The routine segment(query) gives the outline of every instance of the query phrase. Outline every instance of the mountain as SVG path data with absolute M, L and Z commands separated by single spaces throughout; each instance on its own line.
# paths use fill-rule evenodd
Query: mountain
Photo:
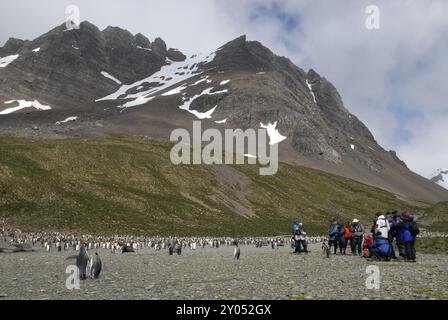
M 201 119 L 204 128 L 253 128 L 268 127 L 278 136 L 287 137 L 279 144 L 280 160 L 294 166 L 304 166 L 352 179 L 392 192 L 400 197 L 428 202 L 448 201 L 448 191 L 411 171 L 395 152 L 384 150 L 377 142 L 367 127 L 345 107 L 337 89 L 324 77 L 313 70 L 305 71 L 295 65 L 287 58 L 278 56 L 257 41 L 248 41 L 244 35 L 211 52 L 186 56 L 177 49 L 168 49 L 164 41 L 158 38 L 151 42 L 141 34 L 133 35 L 127 31 L 116 27 L 109 27 L 102 31 L 88 22 L 82 22 L 79 29 L 66 31 L 64 25 L 58 27 L 32 41 L 10 39 L 0 51 L 0 110 L 0 133 L 27 138 L 89 138 L 113 134 L 141 135 L 157 139 L 167 140 L 172 130 L 180 127 L 191 130 L 192 120 Z
M 178 61 L 186 58 L 182 53 L 173 49 L 167 49 L 165 42 L 158 37 L 152 43 L 142 34 L 133 35 L 127 31 L 116 27 L 109 27 L 102 31 L 89 22 L 82 22 L 79 29 L 66 30 L 65 23 L 32 41 L 24 41 L 10 38 L 0 50 L 0 54 L 16 58 L 6 66 L 1 68 L 0 89 L 0 100 L 19 97 L 26 100 L 33 100 L 37 98 L 57 109 L 76 109 L 83 105 L 91 104 L 95 98 L 117 89 L 121 83 L 133 82 L 151 75 L 172 60 Z
M 439 169 L 434 173 L 432 174 L 430 180 L 436 183 L 446 189 L 448 189 L 448 169 Z

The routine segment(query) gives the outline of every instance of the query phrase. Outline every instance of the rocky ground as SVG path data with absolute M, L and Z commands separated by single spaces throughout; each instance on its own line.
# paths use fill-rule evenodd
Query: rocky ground
M 128 253 L 121 255 L 110 254 L 106 249 L 98 251 L 103 261 L 103 271 L 100 279 L 81 281 L 81 289 L 71 291 L 66 288 L 66 267 L 75 260 L 66 260 L 74 251 L 48 253 L 39 248 L 36 252 L 0 253 L 0 299 L 358 299 L 448 299 L 448 256 L 419 254 L 417 263 L 393 262 L 370 262 L 358 257 L 350 256 L 332 256 L 328 259 L 323 257 L 320 250 L 320 244 L 310 246 L 312 251 L 307 255 L 294 255 L 289 248 L 285 247 L 275 250 L 266 247 L 258 249 L 252 246 L 241 246 L 241 259 L 237 261 L 233 260 L 233 248 L 222 246 L 218 249 L 185 250 L 181 256 L 169 256 L 166 251 L 142 250 L 136 253 Z M 365 284 L 367 278 L 366 267 L 373 264 L 379 267 L 381 279 L 379 290 L 368 290 Z

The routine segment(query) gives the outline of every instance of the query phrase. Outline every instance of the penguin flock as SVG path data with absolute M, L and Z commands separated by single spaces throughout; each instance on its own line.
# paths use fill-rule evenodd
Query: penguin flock
M 0 242 L 8 243 L 16 248 L 26 246 L 30 248 L 42 248 L 46 253 L 76 251 L 76 255 L 70 256 L 66 259 L 76 259 L 76 265 L 79 270 L 79 277 L 82 281 L 88 278 L 99 279 L 102 268 L 102 262 L 99 254 L 101 250 L 117 255 L 136 252 L 143 249 L 168 252 L 171 256 L 175 255 L 180 256 L 187 249 L 193 252 L 203 249 L 218 249 L 222 247 L 234 247 L 233 254 L 233 259 L 238 262 L 241 258 L 241 246 L 260 248 L 269 247 L 273 250 L 277 250 L 282 247 L 295 245 L 289 236 L 275 237 L 247 237 L 238 239 L 227 237 L 223 238 L 213 237 L 160 237 L 130 236 L 116 236 L 107 237 L 103 236 L 66 234 L 58 232 L 44 232 L 26 233 L 16 229 L 1 227 L 0 232 Z M 308 243 L 319 243 L 327 240 L 325 236 L 307 237 Z
M 3 238 L 4 242 L 9 242 L 10 246 L 28 244 L 34 248 L 42 247 L 47 252 L 51 252 L 55 251 L 59 252 L 72 250 L 79 251 L 82 243 L 87 251 L 97 250 L 107 250 L 115 254 L 120 254 L 136 252 L 142 249 L 152 249 L 156 251 L 171 250 L 178 255 L 182 255 L 182 250 L 189 249 L 193 251 L 206 248 L 218 249 L 222 246 L 228 247 L 234 245 L 236 241 L 238 245 L 253 246 L 256 248 L 270 247 L 274 250 L 284 246 L 294 244 L 289 236 L 281 237 L 249 237 L 237 239 L 232 238 L 198 237 L 156 237 L 134 236 L 120 236 L 116 235 L 111 237 L 95 236 L 89 234 L 79 235 L 56 232 L 47 232 L 25 233 L 18 229 L 7 228 L 3 227 L 0 231 L 0 239 Z M 306 238 L 309 244 L 319 243 L 326 239 L 326 236 L 310 237 Z

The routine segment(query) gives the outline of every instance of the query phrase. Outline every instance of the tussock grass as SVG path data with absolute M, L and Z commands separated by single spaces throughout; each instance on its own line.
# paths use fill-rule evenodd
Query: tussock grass
M 30 140 L 15 138 L 0 138 L 0 218 L 7 218 L 9 223 L 25 230 L 87 232 L 99 234 L 170 235 L 186 236 L 197 235 L 241 236 L 290 234 L 291 220 L 297 217 L 303 220 L 309 233 L 318 234 L 325 232 L 329 218 L 334 217 L 344 222 L 356 217 L 369 226 L 373 215 L 377 210 L 409 210 L 427 213 L 431 209 L 416 206 L 398 198 L 394 194 L 348 179 L 311 169 L 281 164 L 276 176 L 259 176 L 258 166 L 245 165 L 230 167 L 245 175 L 250 181 L 244 193 L 247 201 L 242 203 L 257 215 L 252 218 L 244 217 L 222 202 L 215 202 L 212 197 L 218 190 L 237 202 L 241 191 L 229 188 L 217 181 L 209 165 L 172 165 L 169 156 L 172 144 L 129 136 L 111 136 L 91 140 Z M 438 215 L 445 218 L 448 214 L 443 210 Z

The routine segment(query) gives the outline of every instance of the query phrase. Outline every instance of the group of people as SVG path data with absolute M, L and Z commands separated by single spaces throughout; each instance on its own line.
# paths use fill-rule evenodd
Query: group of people
M 392 259 L 399 259 L 411 262 L 416 262 L 416 253 L 415 244 L 416 238 L 420 231 L 414 219 L 414 216 L 409 212 L 404 212 L 400 214 L 397 210 L 393 212 L 388 212 L 384 214 L 380 212 L 376 214 L 369 232 L 367 232 L 361 222 L 357 219 L 347 222 L 345 226 L 332 219 L 328 230 L 329 249 L 334 248 L 334 254 L 337 254 L 338 247 L 340 254 L 345 254 L 349 243 L 350 245 L 352 254 L 374 259 L 388 261 Z M 394 243 L 398 250 L 398 256 L 394 247 Z
M 333 254 L 337 255 L 338 251 L 342 255 L 347 255 L 347 247 L 350 247 L 351 254 L 361 256 L 365 258 L 389 261 L 392 259 L 399 259 L 410 262 L 416 262 L 416 253 L 415 244 L 416 238 L 420 231 L 414 219 L 413 215 L 409 212 L 404 212 L 400 214 L 397 210 L 393 212 L 388 212 L 384 214 L 380 212 L 376 214 L 371 228 L 367 231 L 364 226 L 358 219 L 354 219 L 343 224 L 338 222 L 335 218 L 331 219 L 328 229 L 328 246 L 326 240 L 323 241 L 323 247 L 328 254 L 333 250 Z M 297 220 L 293 222 L 293 241 L 294 253 L 308 253 L 307 238 L 303 223 Z M 398 250 L 398 256 L 394 247 L 394 243 Z

